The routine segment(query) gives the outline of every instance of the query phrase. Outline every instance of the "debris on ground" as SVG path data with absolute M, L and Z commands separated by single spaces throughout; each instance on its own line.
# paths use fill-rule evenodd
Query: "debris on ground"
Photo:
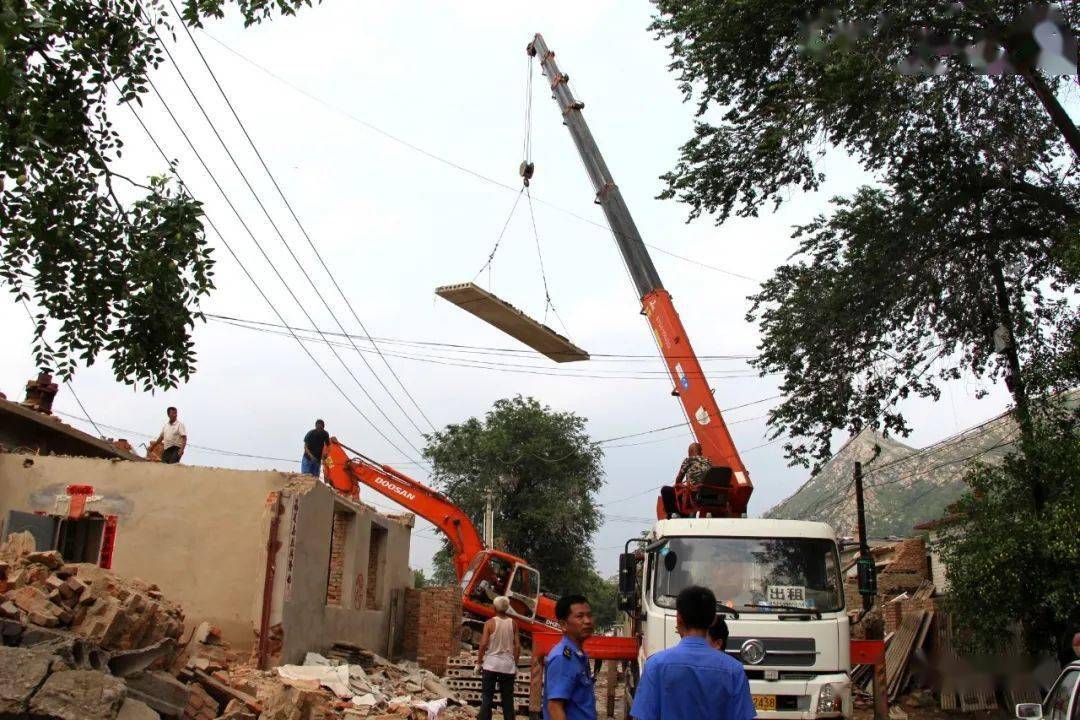
M 411 662 L 393 662 L 347 641 L 333 644 L 324 655 L 309 652 L 302 663 L 263 670 L 251 667 L 223 640 L 220 629 L 204 622 L 183 638 L 183 609 L 166 598 L 157 586 L 91 565 L 66 563 L 58 551 L 38 552 L 30 533 L 14 533 L 0 547 L 0 716 L 80 720 L 325 720 L 341 718 L 380 720 L 470 720 L 478 714 L 441 678 Z
M 138 579 L 127 579 L 89 563 L 67 564 L 58 551 L 35 552 L 33 537 L 27 532 L 12 534 L 0 549 L 0 617 L 27 626 L 66 630 L 94 645 L 109 651 L 128 651 L 144 648 L 166 639 L 178 640 L 183 630 L 183 613 L 179 605 L 165 599 L 158 586 Z

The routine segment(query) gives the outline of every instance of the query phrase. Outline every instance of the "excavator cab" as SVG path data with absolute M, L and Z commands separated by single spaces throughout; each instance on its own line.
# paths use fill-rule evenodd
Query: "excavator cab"
M 512 615 L 531 620 L 536 616 L 539 593 L 539 573 L 533 568 L 525 564 L 518 558 L 500 551 L 486 550 L 475 556 L 460 580 L 464 598 L 485 605 L 491 605 L 495 597 L 505 595 L 510 599 Z

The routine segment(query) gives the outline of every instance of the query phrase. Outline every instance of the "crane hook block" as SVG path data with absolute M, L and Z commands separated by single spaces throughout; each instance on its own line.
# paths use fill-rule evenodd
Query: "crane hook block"
M 528 187 L 533 176 L 534 175 L 535 167 L 534 163 L 527 161 L 522 161 L 519 167 L 519 174 L 523 179 L 524 185 Z

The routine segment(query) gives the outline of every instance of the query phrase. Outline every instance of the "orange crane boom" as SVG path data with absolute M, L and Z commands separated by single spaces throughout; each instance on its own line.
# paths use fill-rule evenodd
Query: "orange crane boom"
M 683 510 L 735 517 L 744 516 L 752 490 L 752 484 L 669 294 L 664 288 L 646 247 L 627 206 L 602 156 L 582 113 L 584 104 L 574 97 L 568 85 L 568 76 L 559 70 L 553 53 L 539 33 L 527 47 L 528 54 L 537 58 L 544 73 L 550 82 L 550 88 L 596 192 L 596 201 L 603 210 L 641 301 L 642 311 L 647 318 L 674 385 L 673 394 L 678 397 L 693 433 L 713 467 L 711 474 L 720 497 L 711 506 L 694 505 L 695 499 L 685 495 Z

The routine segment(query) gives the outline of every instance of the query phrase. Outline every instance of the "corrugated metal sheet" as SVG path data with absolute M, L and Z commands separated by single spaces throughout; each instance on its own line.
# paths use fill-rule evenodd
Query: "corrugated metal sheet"
M 513 306 L 470 282 L 440 287 L 435 290 L 436 294 L 460 307 L 542 354 L 559 363 L 588 360 L 590 354 L 574 345 L 566 338 L 545 325 L 532 319 Z

